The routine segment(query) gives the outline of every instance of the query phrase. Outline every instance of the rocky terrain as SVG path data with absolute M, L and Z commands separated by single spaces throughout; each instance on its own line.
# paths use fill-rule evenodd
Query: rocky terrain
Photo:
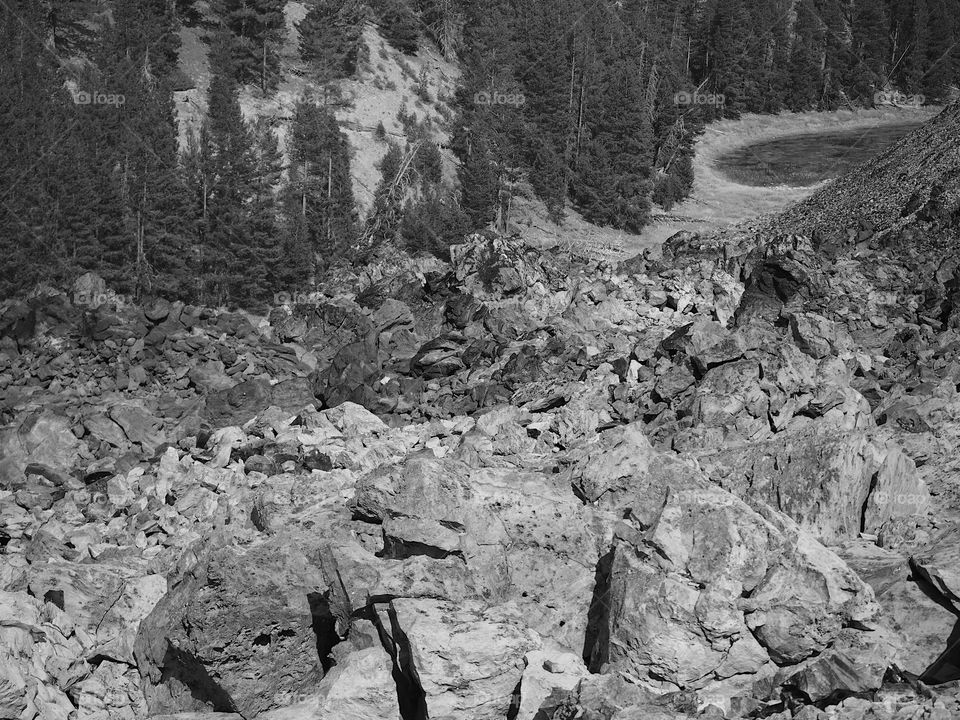
M 655 262 L 639 256 L 616 267 L 565 252 L 536 251 L 514 238 L 479 234 L 452 248 L 450 263 L 385 254 L 360 275 L 343 274 L 316 294 L 283 296 L 266 318 L 157 301 L 131 306 L 89 274 L 68 289 L 48 288 L 0 307 L 0 718 L 363 720 L 778 718 L 952 718 L 960 715 L 960 553 L 960 456 L 960 249 L 955 150 L 960 111 L 955 105 L 864 174 L 840 182 L 774 222 L 710 237 L 678 234 Z M 908 163 L 936 135 L 947 143 Z

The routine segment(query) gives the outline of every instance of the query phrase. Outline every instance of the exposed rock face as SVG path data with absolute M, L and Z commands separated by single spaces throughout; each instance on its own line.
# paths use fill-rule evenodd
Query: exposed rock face
M 893 443 L 887 443 L 862 431 L 839 432 L 835 429 L 812 426 L 790 433 L 783 433 L 775 439 L 703 455 L 699 459 L 713 480 L 754 506 L 768 505 L 776 508 L 799 523 L 824 542 L 833 543 L 856 536 L 862 531 L 876 534 L 887 521 L 903 518 L 925 517 L 930 508 L 930 495 L 912 460 Z
M 137 665 L 150 681 L 145 687 L 148 707 L 153 712 L 212 709 L 251 717 L 278 705 L 273 699 L 306 694 L 324 675 L 316 649 L 321 640 L 314 628 L 310 599 L 314 586 L 309 583 L 311 573 L 305 558 L 292 553 L 290 548 L 273 544 L 258 547 L 247 552 L 232 547 L 210 550 L 171 590 L 141 625 L 136 651 Z
M 960 660 L 952 639 L 960 607 L 959 522 L 960 373 L 956 255 L 947 214 L 929 209 L 910 213 L 851 244 L 817 237 L 737 231 L 716 238 L 676 237 L 665 246 L 663 260 L 612 267 L 488 234 L 472 237 L 452 250 L 451 263 L 394 258 L 261 318 L 158 301 L 126 307 L 94 276 L 74 288 L 99 302 L 82 304 L 54 291 L 0 306 L 0 716 L 22 718 L 263 718 L 275 720 L 666 718 L 705 717 L 837 718 L 952 717 Z

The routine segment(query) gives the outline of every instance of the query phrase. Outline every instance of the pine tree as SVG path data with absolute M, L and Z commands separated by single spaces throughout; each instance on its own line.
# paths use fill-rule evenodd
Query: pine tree
M 555 220 L 562 219 L 572 161 L 574 121 L 572 99 L 573 94 L 574 40 L 569 30 L 575 18 L 569 3 L 542 4 L 533 0 L 523 0 L 520 13 L 527 25 L 521 28 L 519 64 L 526 102 L 523 109 L 527 121 L 525 145 L 528 150 L 527 159 L 531 182 L 537 195 L 542 199 Z
M 419 43 L 420 23 L 407 0 L 376 0 L 374 7 L 381 32 L 391 45 L 404 54 L 413 54 L 417 51 Z
M 792 89 L 787 99 L 787 106 L 794 111 L 801 111 L 816 108 L 820 99 L 822 78 L 818 60 L 820 39 L 816 13 L 811 0 L 799 0 L 788 74 L 789 79 L 788 84 Z
M 204 288 L 216 304 L 231 302 L 248 304 L 267 275 L 266 264 L 256 251 L 256 239 L 252 233 L 249 203 L 254 194 L 256 171 L 252 136 L 239 105 L 239 90 L 233 70 L 230 38 L 222 36 L 215 47 L 208 101 L 208 116 L 201 133 L 195 156 L 201 163 L 199 177 L 204 189 L 201 198 L 204 210 L 201 221 Z
M 282 158 L 277 137 L 267 120 L 260 118 L 253 127 L 254 177 L 254 192 L 250 208 L 250 226 L 251 242 L 249 246 L 257 252 L 259 256 L 253 266 L 263 265 L 266 271 L 266 277 L 249 277 L 253 286 L 250 295 L 256 299 L 267 299 L 271 292 L 282 288 L 282 279 L 285 271 L 283 265 L 289 260 L 283 256 L 283 251 L 279 238 L 277 193 L 282 177 Z
M 931 28 L 928 0 L 913 0 L 913 2 L 899 6 L 901 13 L 895 21 L 896 34 L 905 38 L 902 48 L 898 47 L 899 53 L 895 58 L 899 71 L 896 76 L 900 86 L 907 92 L 913 93 L 922 92 L 924 76 L 927 68 L 927 56 L 929 52 Z
M 350 76 L 355 72 L 363 27 L 366 20 L 366 8 L 360 0 L 351 0 L 345 3 L 334 0 L 313 0 L 309 6 L 306 15 L 296 26 L 300 36 L 299 44 L 301 55 L 304 61 L 312 63 L 317 70 L 321 83 Z
M 873 98 L 878 91 L 883 90 L 888 77 L 890 52 L 889 23 L 883 5 L 874 0 L 855 0 L 851 21 L 853 65 L 844 83 L 851 89 L 852 95 L 869 104 L 873 103 Z
M 584 136 L 589 139 L 582 144 L 573 175 L 571 194 L 574 203 L 587 219 L 600 224 L 635 231 L 642 227 L 649 212 L 649 178 L 654 143 L 646 90 L 635 78 L 649 74 L 640 70 L 637 59 L 628 55 L 625 48 L 608 48 L 599 65 L 605 69 L 595 92 L 592 111 L 586 115 Z
M 428 30 L 430 35 L 437 43 L 448 59 L 452 59 L 463 43 L 464 19 L 463 13 L 459 3 L 454 0 L 417 0 L 416 9 L 419 14 L 424 25 Z
M 405 153 L 397 143 L 391 141 L 387 151 L 379 164 L 381 179 L 374 193 L 374 201 L 367 221 L 368 229 L 366 234 L 372 249 L 396 239 L 403 214 L 404 192 L 412 171 L 405 156 L 411 151 L 409 144 Z
M 105 278 L 118 289 L 140 298 L 148 294 L 182 295 L 190 284 L 190 266 L 185 247 L 187 194 L 178 165 L 178 136 L 172 92 L 168 79 L 175 64 L 177 44 L 173 18 L 166 3 L 136 3 L 131 0 L 120 0 L 115 8 L 114 21 L 105 38 L 99 58 L 99 87 L 119 100 L 117 105 L 90 106 L 85 109 L 95 115 L 97 123 L 96 142 L 102 157 L 95 167 L 108 172 L 106 163 L 112 165 L 113 193 L 102 187 L 102 204 L 120 196 L 122 224 L 120 233 L 106 233 L 100 242 Z M 103 209 L 105 217 L 113 217 L 110 206 Z
M 921 82 L 922 94 L 934 101 L 941 100 L 946 97 L 951 86 L 957 86 L 960 69 L 960 26 L 956 6 L 951 8 L 947 0 L 940 0 L 929 5 L 929 30 L 925 69 Z
M 77 154 L 82 148 L 73 142 L 78 109 L 70 99 L 57 72 L 56 61 L 43 45 L 45 16 L 43 6 L 15 0 L 0 6 L 0 124 L 4 128 L 0 135 L 0 293 L 5 296 L 41 282 L 62 282 L 69 279 L 73 269 L 64 240 L 66 236 L 59 209 L 67 205 L 75 206 L 81 201 L 74 189 L 63 184 L 68 166 L 72 166 L 69 178 L 77 177 L 82 160 Z M 69 145 L 69 153 L 60 149 L 61 144 Z
M 215 11 L 222 24 L 233 35 L 232 52 L 236 79 L 243 84 L 255 85 L 265 94 L 274 90 L 279 79 L 280 61 L 279 52 L 285 37 L 285 23 L 284 10 L 287 0 L 216 0 L 214 5 Z
M 113 25 L 107 42 L 117 54 L 128 56 L 135 67 L 139 68 L 143 74 L 157 80 L 167 78 L 177 66 L 180 43 L 179 28 L 175 8 L 169 0 L 117 0 L 113 12 Z
M 481 228 L 493 221 L 496 215 L 499 190 L 499 173 L 489 148 L 482 136 L 477 136 L 469 143 L 469 147 L 462 155 L 458 176 L 462 197 L 461 204 L 474 227 Z
M 348 256 L 352 250 L 356 234 L 356 215 L 351 181 L 349 146 L 332 113 L 307 99 L 302 99 L 296 106 L 290 133 L 290 168 L 286 202 L 286 214 L 294 241 L 291 252 L 299 256 L 309 254 L 309 262 L 303 266 L 302 282 L 312 282 L 319 271 L 336 259 Z

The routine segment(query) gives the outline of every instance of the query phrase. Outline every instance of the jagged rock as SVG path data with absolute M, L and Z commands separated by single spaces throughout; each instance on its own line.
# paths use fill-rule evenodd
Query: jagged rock
M 94 308 L 109 302 L 106 283 L 100 276 L 92 272 L 88 272 L 81 275 L 74 281 L 72 289 L 72 302 L 76 305 Z
M 490 602 L 516 602 L 523 610 L 526 625 L 574 652 L 582 649 L 603 527 L 562 485 L 552 484 L 539 474 L 502 468 L 472 468 L 457 460 L 438 460 L 430 454 L 417 454 L 401 465 L 379 470 L 358 481 L 354 504 L 356 516 L 380 523 L 400 516 L 417 521 L 390 522 L 385 528 L 391 547 L 438 557 L 456 554 L 463 558 L 477 592 Z
M 173 310 L 171 303 L 167 300 L 163 298 L 157 298 L 145 305 L 143 309 L 144 315 L 150 322 L 157 324 L 166 320 Z
M 618 528 L 605 580 L 600 581 L 591 612 L 596 622 L 590 662 L 594 670 L 610 664 L 658 692 L 699 687 L 744 675 L 772 675 L 777 665 L 796 665 L 821 654 L 827 647 L 852 649 L 860 637 L 845 630 L 851 622 L 877 625 L 879 610 L 870 591 L 842 561 L 781 515 L 760 516 L 740 500 L 707 481 L 695 466 L 653 451 L 637 426 L 612 432 L 574 473 L 585 497 L 599 500 L 626 519 Z M 879 684 L 883 671 L 864 676 L 862 682 Z M 887 648 L 883 645 L 876 653 L 882 659 Z
M 18 426 L 0 429 L 0 476 L 6 480 L 16 478 L 22 474 L 28 464 L 33 463 L 45 465 L 67 474 L 79 460 L 84 450 L 84 443 L 73 433 L 71 423 L 65 416 L 46 410 L 28 415 Z
M 653 720 L 685 720 L 693 715 L 675 707 L 671 699 L 660 699 L 653 693 L 628 680 L 618 673 L 586 676 L 572 691 L 557 690 L 544 702 L 535 718 L 539 720 L 561 720 L 579 714 L 583 717 L 600 720 L 626 720 L 630 718 L 641 718 Z M 691 711 L 696 709 L 688 704 L 687 709 Z
M 474 291 L 488 291 L 494 288 L 504 295 L 514 294 L 547 279 L 542 269 L 531 262 L 535 254 L 522 243 L 499 237 L 487 237 L 478 235 L 468 238 L 468 242 L 462 245 L 455 245 L 450 247 L 451 261 L 458 280 L 465 286 Z
M 112 420 L 121 427 L 125 435 L 130 442 L 141 446 L 145 453 L 152 455 L 164 441 L 164 436 L 160 427 L 160 422 L 143 408 L 128 404 L 119 404 L 111 407 L 109 413 Z
M 895 664 L 903 670 L 922 677 L 947 648 L 960 611 L 960 605 L 951 596 L 926 586 L 923 572 L 911 566 L 909 560 L 894 552 L 877 547 L 864 541 L 851 541 L 842 547 L 839 554 L 858 575 L 873 588 L 877 600 L 891 624 L 891 628 L 904 639 L 898 646 Z
M 99 656 L 123 663 L 134 664 L 133 647 L 139 623 L 150 613 L 167 589 L 166 581 L 162 576 L 150 574 L 118 562 L 102 562 L 96 565 L 73 563 L 49 558 L 44 563 L 34 563 L 28 573 L 28 588 L 35 597 L 48 599 L 66 612 L 73 622 L 88 633 L 92 644 L 88 649 L 92 655 Z
M 561 692 L 574 690 L 584 679 L 589 677 L 589 672 L 580 656 L 570 653 L 559 653 L 542 650 L 536 650 L 527 653 L 524 659 L 525 666 L 520 686 L 520 705 L 516 716 L 516 720 L 534 720 L 545 701 Z
M 0 707 L 9 718 L 30 717 L 51 718 L 55 720 L 67 720 L 77 710 L 65 691 L 86 673 L 80 669 L 83 646 L 75 636 L 68 617 L 23 592 L 0 592 Z
M 322 636 L 323 617 L 314 613 L 310 598 L 324 586 L 317 570 L 311 568 L 305 557 L 273 538 L 266 543 L 248 548 L 221 547 L 208 550 L 180 580 L 173 582 L 168 593 L 141 624 L 135 647 L 136 663 L 145 680 L 144 693 L 151 713 L 202 711 L 236 712 L 248 717 L 282 705 L 289 694 L 308 694 L 323 675 L 317 648 Z
M 805 353 L 818 360 L 831 355 L 838 355 L 849 350 L 853 344 L 848 331 L 840 324 L 829 320 L 815 313 L 795 313 L 790 316 L 790 329 L 798 348 Z
M 460 355 L 463 353 L 462 338 L 451 335 L 432 340 L 424 344 L 418 351 L 411 361 L 411 370 L 415 375 L 430 378 L 442 377 L 454 374 L 466 367 Z
M 93 720 L 138 720 L 146 715 L 145 703 L 139 687 L 139 676 L 135 669 L 124 663 L 118 663 L 104 660 L 99 662 L 94 671 L 71 689 L 71 695 L 76 699 L 79 716 Z
M 743 356 L 744 350 L 743 342 L 739 335 L 726 330 L 721 324 L 703 319 L 684 326 L 673 333 L 661 342 L 657 352 L 669 356 L 675 363 L 685 361 L 693 372 L 699 377 L 713 367 L 736 360 Z
M 755 507 L 770 505 L 792 518 L 827 544 L 856 536 L 869 520 L 868 532 L 875 532 L 882 523 L 892 518 L 908 518 L 925 515 L 927 508 L 927 490 L 917 475 L 915 466 L 894 444 L 875 439 L 864 431 L 842 432 L 816 425 L 769 440 L 699 455 L 700 462 L 714 481 Z M 877 480 L 881 483 L 881 490 L 874 490 Z M 869 505 L 868 500 L 873 492 L 877 493 Z M 900 500 L 909 496 L 908 503 Z
M 955 605 L 960 607 L 960 554 L 956 541 L 960 531 L 955 525 L 951 525 L 935 535 L 924 547 L 918 548 L 911 560 L 920 576 L 932 584 L 933 588 Z
M 407 694 L 415 699 L 411 706 L 438 720 L 457 720 L 468 717 L 478 720 L 495 720 L 506 716 L 511 705 L 513 691 L 520 681 L 524 666 L 523 656 L 541 646 L 541 638 L 527 627 L 520 610 L 510 605 L 489 606 L 474 602 L 455 604 L 426 599 L 414 600 L 395 600 L 387 607 L 376 607 L 380 625 L 391 640 L 392 651 L 409 686 Z M 458 652 L 449 653 L 449 649 L 456 647 Z
M 347 655 L 342 664 L 336 664 L 320 683 L 315 693 L 288 706 L 257 715 L 260 720 L 397 720 L 401 717 L 398 692 L 393 673 L 393 660 L 380 645 L 356 651 Z

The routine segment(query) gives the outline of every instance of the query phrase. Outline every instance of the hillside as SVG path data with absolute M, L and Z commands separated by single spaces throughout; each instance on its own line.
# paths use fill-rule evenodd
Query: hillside
M 444 57 L 435 46 L 427 43 L 414 55 L 406 55 L 389 46 L 373 23 L 364 26 L 360 56 L 368 59 L 352 77 L 335 83 L 342 98 L 336 106 L 336 116 L 350 144 L 353 193 L 363 216 L 371 209 L 375 189 L 383 177 L 378 167 L 388 149 L 385 141 L 374 136 L 377 127 L 381 122 L 389 137 L 402 144 L 408 139 L 397 115 L 404 107 L 421 121 L 429 119 L 433 129 L 432 137 L 443 149 L 449 145 L 449 120 L 454 112 L 442 99 L 452 100 L 459 73 L 457 65 Z M 265 117 L 278 136 L 281 151 L 287 161 L 287 137 L 296 102 L 306 94 L 323 98 L 323 85 L 312 76 L 311 68 L 301 59 L 298 49 L 299 33 L 296 25 L 305 15 L 304 3 L 290 2 L 284 7 L 286 39 L 280 55 L 280 80 L 276 91 L 266 96 L 250 85 L 242 89 L 240 102 L 245 118 L 250 121 Z M 179 67 L 194 87 L 175 93 L 181 150 L 186 149 L 188 136 L 198 132 L 207 112 L 207 93 L 210 79 L 209 52 L 211 33 L 200 24 L 182 28 Z M 448 148 L 441 153 L 444 159 L 444 178 L 449 184 L 455 181 L 455 159 Z M 417 94 L 421 74 L 425 78 L 428 97 L 426 101 Z
M 960 197 L 960 139 L 956 132 L 960 106 L 954 103 L 903 141 L 863 166 L 823 188 L 810 198 L 770 221 L 765 227 L 807 234 L 816 233 L 832 240 L 847 240 L 846 232 L 855 238 L 858 231 L 876 232 L 879 236 L 894 236 L 905 228 L 922 228 L 928 223 L 951 226 L 956 220 L 956 211 Z

